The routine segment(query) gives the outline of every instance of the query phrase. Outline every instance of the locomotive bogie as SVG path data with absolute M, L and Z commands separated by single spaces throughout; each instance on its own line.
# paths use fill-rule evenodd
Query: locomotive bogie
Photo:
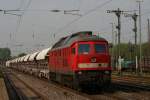
M 79 83 L 84 84 L 90 84 L 92 81 L 92 83 L 97 82 L 99 84 L 101 84 L 107 82 L 108 79 L 109 81 L 111 74 L 111 70 L 109 73 L 105 73 L 105 71 L 100 71 L 94 70 L 96 71 L 80 71 L 80 74 L 79 71 L 76 75 L 79 81 Z M 102 81 L 103 79 L 103 83 Z

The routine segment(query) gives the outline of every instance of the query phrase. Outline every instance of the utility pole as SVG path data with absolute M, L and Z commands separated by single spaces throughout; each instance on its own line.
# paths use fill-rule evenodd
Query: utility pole
M 116 31 L 114 31 L 114 36 L 115 40 L 114 43 L 115 47 L 117 44 L 117 40 L 118 36 L 117 38 L 118 35 Z M 115 60 L 115 67 L 117 70 L 117 54 L 116 56 L 117 53 L 114 49 L 114 52 L 115 56 L 114 54 Z
M 144 2 L 142 1 L 137 1 L 139 8 L 139 43 L 140 55 L 139 64 L 140 62 L 139 67 L 140 65 L 139 69 L 141 74 L 142 74 L 142 68 L 141 64 L 142 60 L 142 47 L 141 34 L 141 30 L 142 32 L 141 27 L 141 2 Z
M 136 64 L 135 65 L 136 69 L 136 73 L 137 73 L 138 67 L 138 63 L 137 50 L 137 18 L 138 16 L 135 12 L 132 17 L 132 18 L 134 21 L 134 26 L 133 30 L 135 33 L 135 45 L 134 49 L 135 55 L 135 60 Z
M 147 22 L 148 20 L 148 41 L 150 44 L 150 23 L 148 18 Z
M 107 10 L 107 13 L 115 13 L 117 17 L 118 21 L 118 25 L 116 27 L 118 31 L 118 58 L 120 55 L 120 44 L 121 30 L 121 13 L 122 15 L 124 11 L 122 11 L 118 8 L 117 10 Z
M 136 13 L 132 14 L 129 14 L 125 13 L 125 17 L 132 17 L 133 21 L 134 21 L 134 25 L 133 32 L 135 32 L 135 47 L 137 44 L 137 19 L 138 15 Z
M 116 31 L 114 31 L 115 37 L 115 43 L 113 44 L 117 45 L 117 39 L 118 35 Z
M 135 34 L 135 44 L 134 49 L 135 55 L 136 67 L 135 65 L 136 69 L 136 72 L 137 74 L 138 64 L 137 60 L 138 62 L 137 57 L 137 19 L 138 15 L 136 13 L 132 14 L 129 14 L 125 13 L 125 17 L 132 17 L 132 18 L 134 22 L 134 26 L 133 31 Z
M 137 41 L 137 18 L 138 16 L 135 12 L 132 17 L 132 18 L 134 21 L 134 27 L 133 31 L 135 32 L 135 49 L 136 51 Z
M 114 66 L 114 60 L 115 62 L 114 58 L 115 60 L 114 53 L 114 23 L 110 23 L 112 26 L 112 49 L 111 56 L 112 54 L 111 59 L 111 63 L 112 65 L 110 66 Z
M 110 23 L 112 28 L 112 44 L 114 44 L 114 23 Z

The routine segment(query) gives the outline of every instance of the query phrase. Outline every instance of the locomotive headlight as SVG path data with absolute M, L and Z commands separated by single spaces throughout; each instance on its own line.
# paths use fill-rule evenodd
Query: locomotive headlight
M 83 73 L 80 71 L 77 73 L 80 75 Z
M 109 71 L 105 71 L 105 74 L 109 74 L 110 72 Z

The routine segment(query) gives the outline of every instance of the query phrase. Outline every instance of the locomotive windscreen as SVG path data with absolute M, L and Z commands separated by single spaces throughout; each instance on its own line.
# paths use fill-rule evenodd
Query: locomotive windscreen
M 89 54 L 90 49 L 90 45 L 88 44 L 79 44 L 78 51 L 79 54 Z
M 94 44 L 95 52 L 98 53 L 105 53 L 106 51 L 106 45 L 104 44 Z

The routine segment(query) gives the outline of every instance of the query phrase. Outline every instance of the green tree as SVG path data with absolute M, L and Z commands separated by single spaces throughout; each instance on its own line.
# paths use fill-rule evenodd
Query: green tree
M 8 48 L 0 48 L 0 58 L 1 60 L 5 60 L 10 59 L 11 55 L 11 50 Z
M 135 46 L 135 45 L 131 43 L 121 43 L 120 46 L 120 56 L 121 56 L 127 60 L 135 60 L 135 55 L 139 56 L 138 57 L 138 59 L 140 54 L 139 50 L 139 46 L 138 44 L 135 49 Z M 142 46 L 142 56 L 150 56 L 150 43 L 143 43 Z M 113 52 L 114 54 L 112 55 L 116 56 L 117 56 L 118 52 L 118 46 L 117 45 L 113 46 L 111 49 L 110 47 L 110 53 L 112 54 L 112 50 L 113 48 Z
M 146 56 L 150 56 L 150 43 L 143 43 L 142 46 L 142 52 L 143 54 L 141 55 Z

